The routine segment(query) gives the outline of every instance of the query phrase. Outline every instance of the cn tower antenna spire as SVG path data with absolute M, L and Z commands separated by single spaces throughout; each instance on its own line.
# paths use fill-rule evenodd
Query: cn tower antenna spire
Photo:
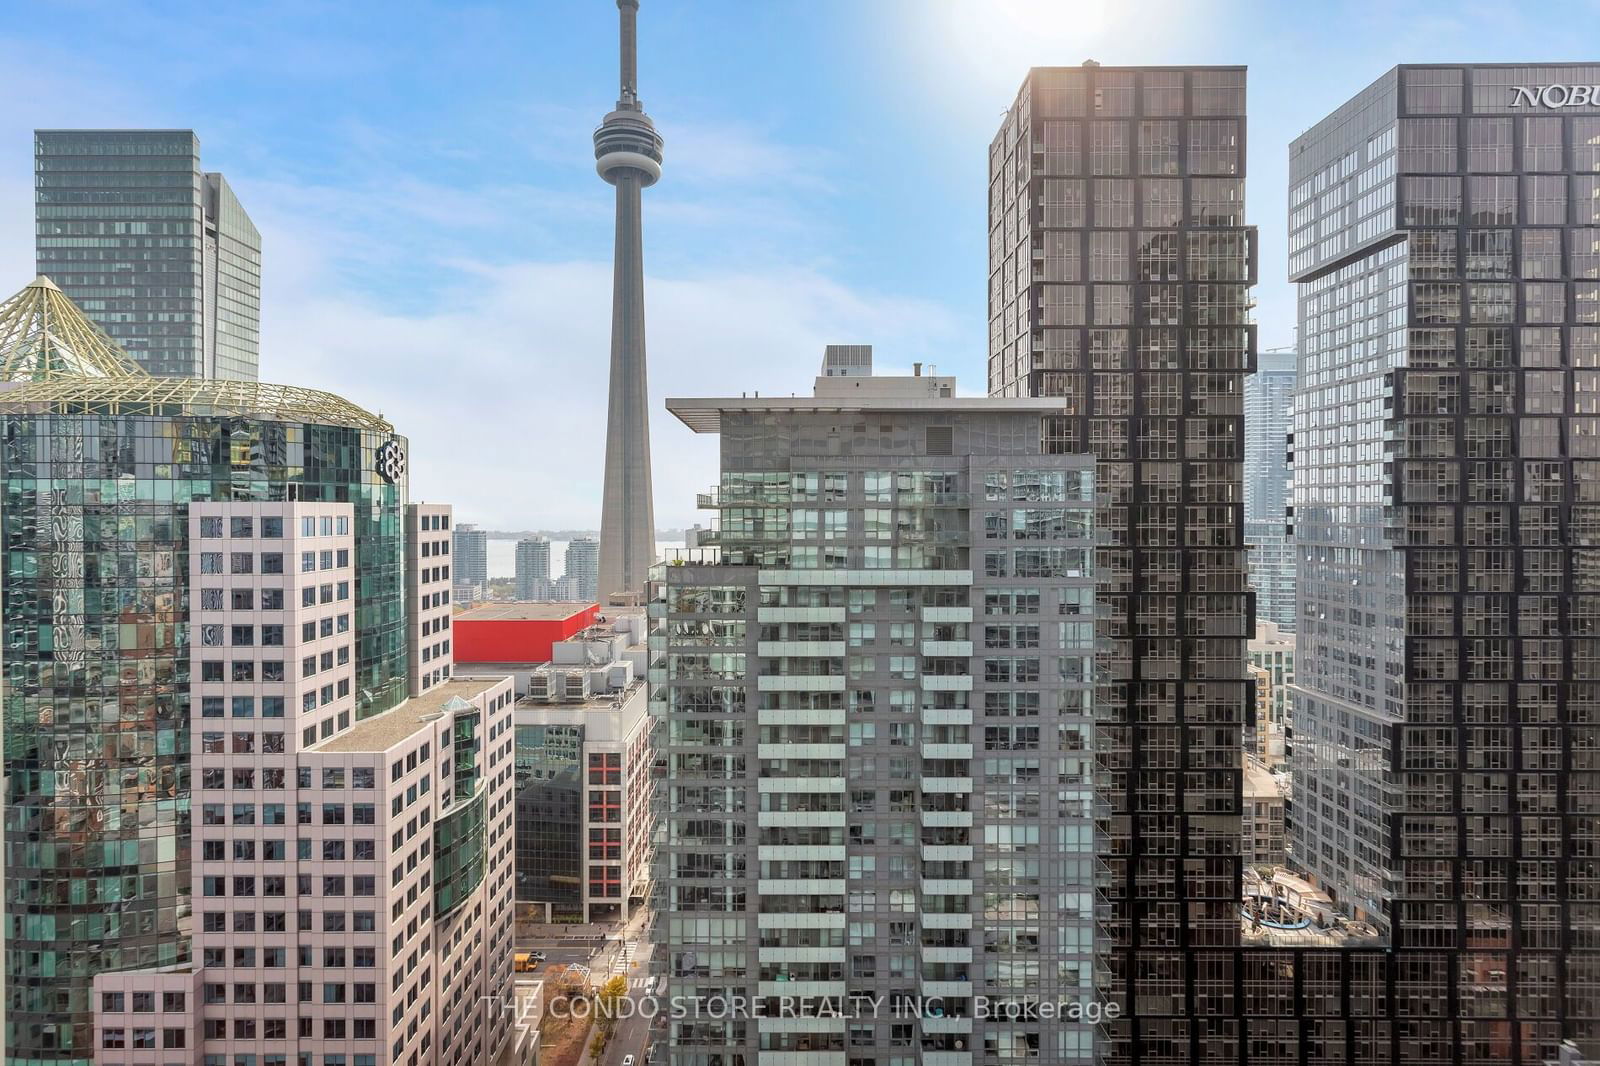
M 616 226 L 608 414 L 600 546 L 598 599 L 603 603 L 641 603 L 649 568 L 654 562 L 654 527 L 646 367 L 641 192 L 660 178 L 663 141 L 639 103 L 637 88 L 637 0 L 619 0 L 620 94 L 615 110 L 606 116 L 594 137 L 597 172 L 615 188 Z
M 637 14 L 639 5 L 638 0 L 618 0 L 620 27 L 620 89 L 618 110 L 642 110 L 638 99 L 637 84 Z

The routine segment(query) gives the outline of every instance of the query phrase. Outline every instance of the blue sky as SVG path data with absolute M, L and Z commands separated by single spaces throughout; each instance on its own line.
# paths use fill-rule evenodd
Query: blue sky
M 390 2 L 240 4 L 54 1 L 8 22 L 0 49 L 9 88 L 0 107 L 0 288 L 15 289 L 32 275 L 31 129 L 36 127 L 194 127 L 205 167 L 224 171 L 265 236 L 263 379 L 328 388 L 388 415 L 412 441 L 412 496 L 456 503 L 459 518 L 499 528 L 592 527 L 598 523 L 609 316 L 611 191 L 594 175 L 590 134 L 616 97 L 616 10 L 609 0 L 521 0 L 470 5 Z M 881 366 L 932 363 L 974 393 L 984 390 L 986 147 L 1029 64 L 1246 63 L 1250 68 L 1249 219 L 1261 229 L 1263 282 L 1257 293 L 1263 347 L 1291 342 L 1294 310 L 1284 271 L 1285 146 L 1294 136 L 1397 62 L 1586 60 L 1600 3 L 1303 4 L 1037 0 L 642 0 L 640 95 L 666 140 L 665 174 L 644 204 L 657 521 L 665 527 L 696 521 L 691 493 L 716 479 L 715 439 L 696 438 L 659 408 L 660 396 L 806 391 L 825 342 L 874 343 Z

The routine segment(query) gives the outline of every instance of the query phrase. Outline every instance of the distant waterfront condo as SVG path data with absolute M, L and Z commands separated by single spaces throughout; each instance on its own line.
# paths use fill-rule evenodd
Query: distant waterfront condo
M 565 577 L 571 579 L 565 587 L 567 594 L 558 598 L 591 601 L 599 600 L 599 564 L 602 548 L 601 542 L 591 537 L 575 537 L 568 544 L 565 556 Z
M 489 580 L 487 554 L 487 533 L 470 523 L 457 524 L 452 537 L 453 573 L 452 584 L 479 588 L 478 595 L 487 595 Z
M 1078 1003 L 1094 999 L 1094 460 L 1059 448 L 1057 400 L 955 397 L 952 377 L 873 377 L 868 360 L 852 373 L 819 375 L 812 398 L 668 399 L 667 408 L 694 431 L 721 435 L 721 483 L 701 500 L 721 522 L 655 572 L 650 699 L 660 724 L 665 776 L 657 848 L 654 923 L 668 996 L 741 997 L 767 1016 L 748 1020 L 704 1011 L 668 1022 L 671 1066 L 740 1062 L 979 1063 L 974 1049 L 1050 1063 L 1090 1061 L 1093 1027 L 1073 1020 L 1006 1017 L 1031 1002 Z
M 149 373 L 164 376 L 254 380 L 258 377 L 262 239 L 224 177 L 201 169 L 198 137 L 190 130 L 37 130 L 35 136 L 37 266 Z
M 516 599 L 525 601 L 549 599 L 551 590 L 551 548 L 548 538 L 537 536 L 517 541 L 515 552 L 515 573 Z
M 1385 998 L 1400 1005 L 1395 1062 L 1537 1063 L 1557 1058 L 1563 1039 L 1600 1053 L 1600 764 L 1600 418 L 1600 103 L 1567 87 L 1600 85 L 1600 65 L 1403 65 L 1387 72 L 1300 136 L 1290 147 L 1290 279 L 1298 284 L 1301 351 L 1293 456 L 1293 499 L 1300 605 L 1293 719 L 1292 855 L 1322 890 L 1383 933 L 1396 972 Z
M 616 210 L 609 394 L 600 545 L 595 592 L 586 593 L 584 598 L 598 597 L 601 603 L 638 602 L 656 554 L 649 430 L 643 266 L 641 192 L 660 179 L 663 141 L 643 109 L 637 93 L 636 28 L 639 0 L 617 0 L 620 25 L 620 93 L 615 109 L 607 115 L 593 137 L 599 176 L 615 187 Z

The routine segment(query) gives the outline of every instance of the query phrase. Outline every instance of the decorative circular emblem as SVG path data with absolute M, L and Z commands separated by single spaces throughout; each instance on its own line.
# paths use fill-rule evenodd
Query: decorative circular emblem
M 404 448 L 398 438 L 392 438 L 379 448 L 376 454 L 375 467 L 377 473 L 387 481 L 391 483 L 397 482 L 406 472 L 406 456 Z

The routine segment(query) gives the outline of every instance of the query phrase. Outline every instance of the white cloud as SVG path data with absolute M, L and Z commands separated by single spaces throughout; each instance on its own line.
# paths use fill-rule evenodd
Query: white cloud
M 528 263 L 474 268 L 475 281 L 430 307 L 392 314 L 313 286 L 268 300 L 268 327 L 275 340 L 263 366 L 263 378 L 322 386 L 387 415 L 410 439 L 412 497 L 454 503 L 461 518 L 493 528 L 592 527 L 598 525 L 608 375 L 611 267 L 603 262 Z M 657 520 L 664 528 L 706 520 L 693 511 L 693 495 L 717 479 L 717 440 L 692 434 L 661 406 L 665 396 L 808 392 L 826 342 L 880 342 L 898 363 L 948 348 L 958 331 L 947 311 L 920 301 L 863 296 L 811 272 L 780 272 L 764 275 L 647 278 L 652 443 Z
M 666 163 L 677 177 L 695 183 L 749 182 L 758 187 L 792 188 L 820 192 L 832 191 L 833 186 L 826 173 L 836 162 L 833 154 L 823 149 L 799 147 L 782 143 L 751 127 L 740 123 L 715 123 L 673 122 L 660 128 L 666 141 Z

